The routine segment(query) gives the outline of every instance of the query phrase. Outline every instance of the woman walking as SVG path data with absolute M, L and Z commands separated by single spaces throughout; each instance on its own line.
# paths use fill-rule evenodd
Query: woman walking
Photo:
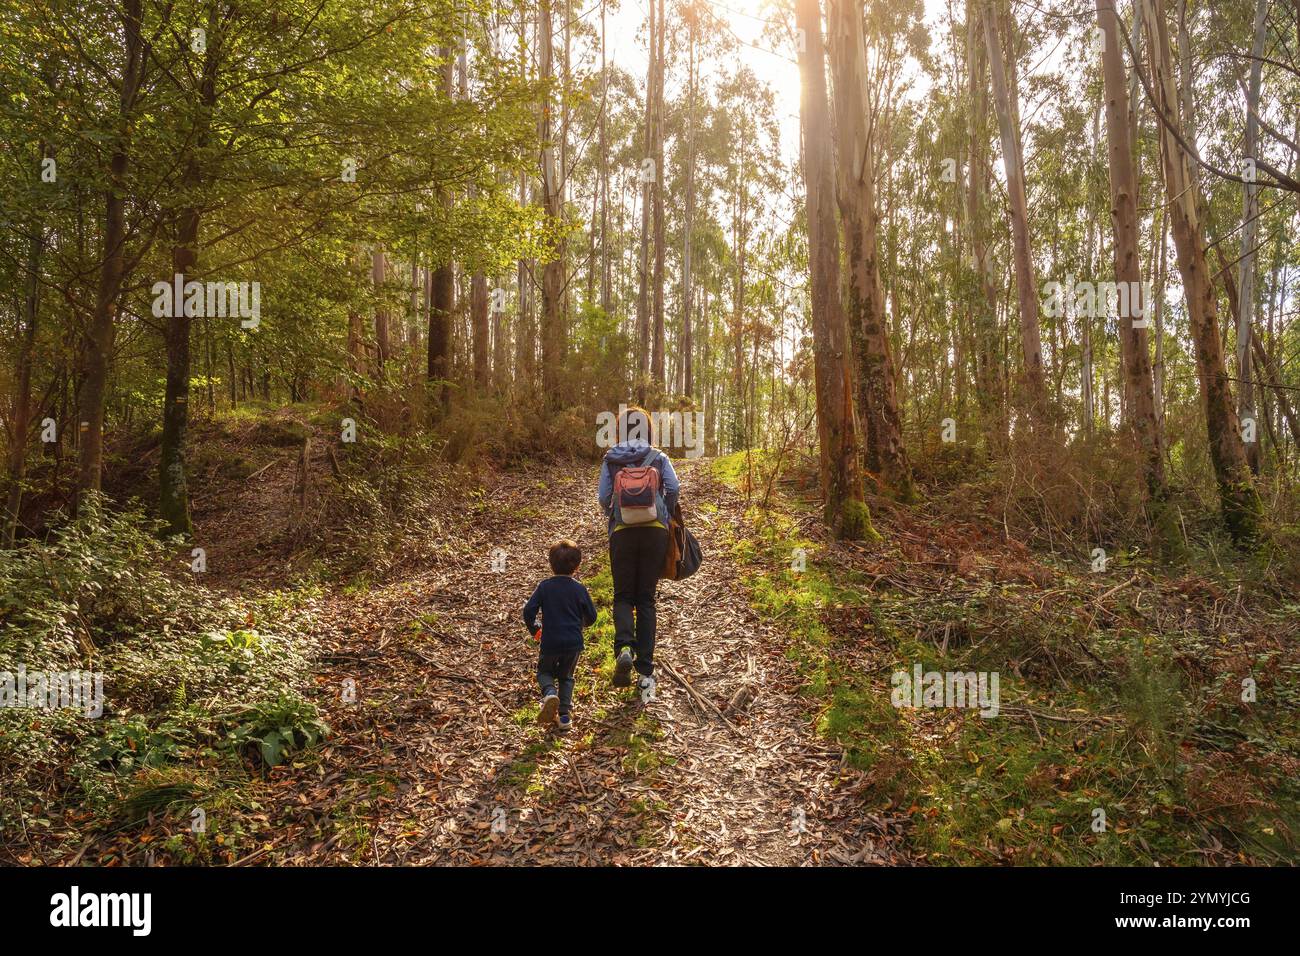
M 667 554 L 669 518 L 677 502 L 680 486 L 668 456 L 654 445 L 653 423 L 649 414 L 637 406 L 622 411 L 618 423 L 619 443 L 607 451 L 600 471 L 598 500 L 609 521 L 610 563 L 614 592 L 614 647 L 616 659 L 613 683 L 615 687 L 630 687 L 633 668 L 639 674 L 639 689 L 654 691 L 653 659 L 656 631 L 655 590 Z

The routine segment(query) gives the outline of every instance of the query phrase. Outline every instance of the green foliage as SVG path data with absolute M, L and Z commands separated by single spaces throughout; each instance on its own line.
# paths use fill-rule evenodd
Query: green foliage
M 1181 680 L 1170 659 L 1170 650 L 1157 642 L 1135 637 L 1128 646 L 1126 657 L 1126 668 L 1118 687 L 1119 701 L 1134 732 L 1144 742 L 1143 752 L 1151 756 L 1162 769 L 1171 768 L 1187 726 L 1186 702 Z
M 312 746 L 329 734 L 329 726 L 319 719 L 315 707 L 298 698 L 282 697 L 273 703 L 261 704 L 246 709 L 235 717 L 239 724 L 232 737 L 237 745 L 253 747 L 267 768 L 278 766 L 294 751 Z
M 0 708 L 0 776 L 7 782 L 0 796 L 0 835 L 52 797 L 42 791 L 51 785 L 95 811 L 111 814 L 120 794 L 138 774 L 233 758 L 238 749 L 251 747 L 259 760 L 271 764 L 318 741 L 329 730 L 299 695 L 307 680 L 309 643 L 302 635 L 302 610 L 273 591 L 264 604 L 241 604 L 191 581 L 187 560 L 175 558 L 171 543 L 155 536 L 159 525 L 136 510 L 115 511 L 93 495 L 79 516 L 51 532 L 47 540 L 28 539 L 0 561 L 0 672 L 92 670 L 103 673 L 103 715 L 96 720 L 75 709 Z M 126 805 L 127 818 L 146 811 L 154 797 L 143 797 Z
M 818 732 L 844 749 L 847 764 L 861 771 L 871 801 L 907 813 L 909 847 L 931 862 L 969 865 L 995 862 L 1130 865 L 1201 862 L 1207 832 L 1261 861 L 1280 862 L 1295 855 L 1296 791 L 1288 769 L 1300 758 L 1300 741 L 1293 732 L 1300 698 L 1273 682 L 1261 688 L 1258 703 L 1242 706 L 1240 676 L 1280 673 L 1279 660 L 1255 647 L 1245 661 L 1241 652 L 1191 623 L 1174 634 L 1154 635 L 1119 628 L 1099 630 L 1044 608 L 1042 586 L 964 579 L 951 594 L 871 586 L 847 565 L 824 558 L 799 531 L 799 507 L 779 496 L 768 509 L 754 508 L 730 536 L 731 553 L 741 566 L 755 612 L 783 630 Z M 947 709 L 894 708 L 890 701 L 890 674 L 920 662 L 924 670 L 1000 672 L 1000 714 L 993 718 Z M 1061 576 L 1055 587 L 1069 589 L 1068 606 L 1082 606 L 1114 586 Z M 743 488 L 748 473 L 742 455 L 715 462 L 715 472 Z M 794 548 L 807 551 L 805 570 L 790 567 Z M 1106 812 L 1107 829 L 1094 830 L 1097 809 Z M 1278 633 L 1286 607 L 1263 630 Z M 1142 604 L 1161 600 L 1155 588 Z
M 143 716 L 134 716 L 123 720 L 111 722 L 102 736 L 88 749 L 89 757 L 94 763 L 119 772 L 129 773 L 139 768 L 157 768 L 171 763 L 184 754 L 187 743 L 193 740 L 194 729 L 165 718 L 150 726 Z
M 29 662 L 66 660 L 137 632 L 149 621 L 163 619 L 185 622 L 189 617 L 192 590 L 178 585 L 162 569 L 169 561 L 174 544 L 157 538 L 161 524 L 146 518 L 141 510 L 113 511 L 100 495 L 90 493 L 76 518 L 56 528 L 47 540 L 28 540 L 15 552 L 0 552 L 0 623 L 6 634 L 0 655 L 20 655 Z

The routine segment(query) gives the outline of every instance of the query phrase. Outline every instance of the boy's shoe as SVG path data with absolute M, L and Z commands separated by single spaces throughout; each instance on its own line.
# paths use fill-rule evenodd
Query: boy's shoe
M 633 665 L 632 653 L 630 647 L 624 646 L 618 654 L 612 682 L 614 687 L 632 687 L 631 677 Z
M 653 677 L 644 675 L 639 678 L 637 686 L 644 702 L 648 702 L 655 699 L 656 680 Z
M 570 731 L 572 726 L 572 720 L 570 715 L 563 715 L 563 714 L 558 717 L 557 731 L 561 733 L 566 733 Z
M 552 693 L 547 695 L 543 700 L 539 712 L 538 723 L 544 726 L 552 725 L 556 722 L 559 706 L 559 700 L 558 696 Z

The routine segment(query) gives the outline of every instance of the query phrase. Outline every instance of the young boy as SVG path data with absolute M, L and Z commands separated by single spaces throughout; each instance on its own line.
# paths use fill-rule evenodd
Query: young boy
M 561 733 L 571 729 L 571 709 L 575 667 L 583 648 L 582 629 L 595 623 L 597 614 L 587 588 L 572 577 L 581 563 L 581 551 L 573 541 L 564 539 L 552 546 L 547 556 L 554 575 L 541 582 L 523 609 L 523 620 L 536 641 L 540 638 L 537 679 L 543 694 L 538 722 L 544 726 L 555 724 Z M 536 624 L 539 610 L 542 616 L 542 627 Z

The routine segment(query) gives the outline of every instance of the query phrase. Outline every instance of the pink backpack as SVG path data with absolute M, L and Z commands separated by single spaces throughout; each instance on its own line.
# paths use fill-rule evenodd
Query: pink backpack
M 658 458 L 658 450 L 651 448 L 643 464 L 635 467 L 625 466 L 618 470 L 613 479 L 613 492 L 618 511 L 618 520 L 620 524 L 632 526 L 651 523 L 658 520 L 657 502 L 660 494 L 660 474 L 658 468 L 648 463 Z

